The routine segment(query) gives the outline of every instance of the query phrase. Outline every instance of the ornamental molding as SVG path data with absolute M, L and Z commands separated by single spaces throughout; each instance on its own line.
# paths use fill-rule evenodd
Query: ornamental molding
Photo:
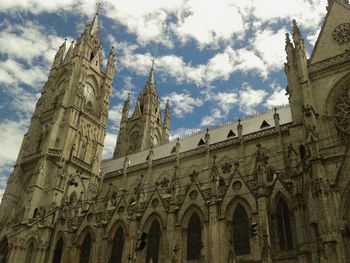
M 331 68 L 343 63 L 348 62 L 350 62 L 350 52 L 346 52 L 346 53 L 341 54 L 334 57 L 323 60 L 314 64 L 309 64 L 308 68 L 309 72 L 309 74 L 313 74 L 318 72 L 319 71 Z

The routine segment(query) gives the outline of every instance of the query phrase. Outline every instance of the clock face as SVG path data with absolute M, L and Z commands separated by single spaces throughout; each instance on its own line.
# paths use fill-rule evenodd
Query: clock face
M 92 84 L 86 83 L 84 89 L 84 95 L 87 101 L 91 101 L 92 102 L 95 96 L 94 90 L 92 86 L 90 85 Z

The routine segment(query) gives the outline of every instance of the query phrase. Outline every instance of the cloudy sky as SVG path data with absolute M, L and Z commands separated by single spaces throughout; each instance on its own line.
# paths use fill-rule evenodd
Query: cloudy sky
M 131 92 L 133 102 L 144 85 L 151 65 L 151 59 L 156 58 L 156 84 L 163 104 L 166 99 L 170 99 L 172 114 L 172 137 L 218 124 L 279 105 L 288 103 L 285 94 L 286 81 L 283 71 L 283 64 L 285 60 L 284 44 L 285 33 L 291 30 L 291 20 L 296 19 L 304 35 L 310 54 L 326 12 L 326 0 L 176 0 L 109 0 L 102 2 L 100 25 L 101 38 L 106 53 L 113 45 L 116 49 L 117 65 L 114 82 L 109 125 L 105 143 L 104 157 L 109 158 L 113 151 L 118 131 L 122 104 L 128 92 Z M 55 52 L 66 37 L 70 41 L 76 39 L 91 20 L 96 9 L 94 0 L 0 0 L 0 198 L 17 156 L 21 141 L 27 129 L 35 103 L 46 80 Z

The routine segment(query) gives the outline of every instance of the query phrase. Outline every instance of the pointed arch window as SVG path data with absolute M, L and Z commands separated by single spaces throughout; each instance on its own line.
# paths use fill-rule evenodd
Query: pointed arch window
M 293 248 L 292 230 L 291 227 L 290 218 L 291 214 L 287 205 L 283 198 L 279 198 L 277 201 L 276 212 L 277 228 L 277 232 L 281 251 L 282 250 L 289 250 Z
M 160 230 L 161 232 L 160 226 L 157 220 L 154 220 L 150 228 L 148 235 L 147 250 L 146 263 L 153 262 L 151 263 L 159 263 L 159 256 L 160 236 Z
M 30 263 L 35 262 L 35 256 L 34 254 L 35 246 L 33 242 L 31 242 L 28 246 L 25 259 L 24 263 Z
M 199 217 L 195 212 L 191 217 L 188 224 L 187 235 L 187 260 L 198 260 L 200 259 L 200 255 L 202 243 L 202 226 L 201 221 Z
M 63 245 L 64 243 L 62 238 L 60 238 L 57 242 L 55 247 L 53 259 L 52 263 L 60 263 L 61 261 L 63 249 Z
M 113 243 L 111 258 L 110 263 L 122 263 L 123 254 L 125 238 L 124 233 L 124 231 L 122 227 L 119 227 L 115 235 Z
M 249 221 L 247 213 L 245 209 L 242 205 L 238 205 L 234 213 L 233 217 L 232 236 L 233 244 L 236 255 L 241 255 L 250 254 L 250 238 L 249 225 Z
M 81 246 L 80 253 L 80 258 L 79 263 L 89 263 L 90 261 L 90 257 L 92 245 L 92 241 L 91 234 L 89 233 L 87 233 Z

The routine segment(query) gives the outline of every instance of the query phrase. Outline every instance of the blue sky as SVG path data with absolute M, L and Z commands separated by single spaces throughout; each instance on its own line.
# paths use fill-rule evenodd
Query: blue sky
M 153 57 L 156 62 L 155 74 L 158 91 L 163 103 L 169 98 L 172 112 L 171 129 L 172 137 L 188 133 L 271 108 L 271 107 L 288 103 L 285 93 L 286 81 L 283 71 L 283 64 L 285 60 L 284 45 L 285 33 L 291 30 L 291 20 L 296 19 L 305 38 L 310 54 L 326 12 L 327 0 L 293 0 L 289 1 L 273 0 L 118 0 L 103 1 L 100 19 L 100 32 L 104 49 L 107 54 L 111 46 L 115 47 L 117 61 L 109 119 L 110 119 L 105 143 L 104 157 L 109 158 L 112 154 L 117 136 L 122 106 L 128 92 L 132 93 L 132 103 L 145 84 Z M 0 9 L 0 198 L 17 156 L 23 136 L 27 129 L 34 106 L 46 79 L 55 53 L 66 37 L 69 42 L 78 37 L 84 28 L 91 20 L 96 9 L 94 1 L 78 0 L 1 0 Z

